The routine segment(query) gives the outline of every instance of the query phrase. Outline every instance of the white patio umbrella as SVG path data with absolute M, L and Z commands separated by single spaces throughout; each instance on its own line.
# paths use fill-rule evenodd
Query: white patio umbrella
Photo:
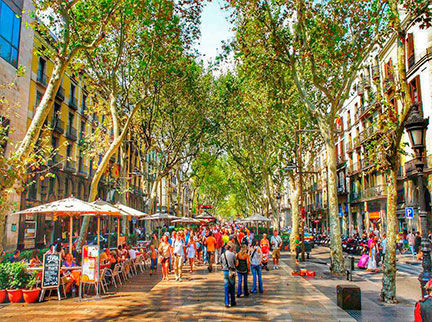
M 129 214 L 118 208 L 108 202 L 99 199 L 91 203 L 92 204 L 115 215 L 117 220 L 117 247 L 119 246 L 120 232 L 120 215 L 123 216 L 128 216 Z M 99 238 L 99 233 L 98 235 L 98 240 Z
M 102 209 L 96 205 L 83 201 L 72 196 L 71 197 L 45 204 L 30 208 L 13 213 L 13 215 L 30 214 L 50 215 L 61 216 L 69 216 L 69 225 L 70 223 L 69 232 L 69 251 L 72 252 L 72 240 L 73 218 L 74 216 L 91 215 L 95 216 L 112 214 L 112 212 L 107 210 Z
M 116 203 L 118 204 L 115 204 L 115 207 L 126 213 L 130 216 L 139 218 L 144 217 L 149 215 L 145 213 L 130 207 L 120 203 Z
M 170 215 L 167 213 L 156 213 L 150 216 L 139 219 L 142 220 L 157 221 L 159 225 L 161 221 L 171 221 L 178 218 L 178 217 Z M 160 230 L 158 230 L 158 236 L 160 239 Z
M 189 223 L 187 224 L 196 223 L 196 224 L 200 223 L 200 221 L 194 218 L 186 217 L 181 217 L 181 218 L 173 220 L 172 222 L 175 223 Z

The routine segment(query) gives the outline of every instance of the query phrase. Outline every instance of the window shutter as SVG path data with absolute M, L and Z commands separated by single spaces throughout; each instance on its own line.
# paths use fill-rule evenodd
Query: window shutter
M 414 55 L 414 46 L 413 37 L 413 33 L 409 33 L 407 37 L 407 57 L 409 58 Z

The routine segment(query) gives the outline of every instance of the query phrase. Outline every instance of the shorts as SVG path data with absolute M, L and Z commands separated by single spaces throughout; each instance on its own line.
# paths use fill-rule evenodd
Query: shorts
M 275 259 L 280 259 L 280 249 L 274 249 L 272 253 L 272 258 Z

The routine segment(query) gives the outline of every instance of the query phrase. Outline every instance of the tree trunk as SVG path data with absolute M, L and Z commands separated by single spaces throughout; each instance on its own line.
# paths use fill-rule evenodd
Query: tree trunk
M 96 200 L 97 195 L 98 191 L 98 186 L 101 178 L 103 174 L 106 170 L 110 159 L 119 148 L 127 132 L 130 123 L 134 115 L 138 108 L 138 105 L 136 105 L 129 116 L 126 122 L 120 135 L 115 138 L 114 139 L 105 153 L 96 171 L 91 183 L 89 197 L 87 202 L 92 202 Z M 88 228 L 90 220 L 90 216 L 84 216 L 83 219 L 80 231 L 80 234 L 77 245 L 77 249 L 80 250 L 87 236 Z M 112 115 L 113 119 L 116 118 L 116 115 Z
M 18 160 L 22 160 L 26 158 L 32 150 L 35 143 L 36 142 L 47 116 L 52 108 L 54 103 L 55 97 L 60 86 L 62 77 L 65 71 L 66 67 L 65 61 L 59 58 L 56 58 L 54 64 L 54 68 L 46 89 L 38 106 L 36 109 L 34 116 L 28 129 L 14 156 Z
M 291 211 L 291 226 L 290 243 L 290 247 L 291 253 L 295 253 L 296 244 L 294 240 L 299 240 L 299 202 L 300 184 L 298 175 L 294 178 L 290 178 L 290 185 L 292 188 L 292 192 L 290 193 Z
M 341 242 L 341 235 L 339 221 L 338 209 L 337 186 L 336 161 L 334 131 L 332 125 L 327 126 L 324 139 L 326 147 L 327 159 L 327 166 L 328 180 L 327 184 L 328 194 L 328 204 L 330 232 L 330 240 L 331 270 L 332 273 L 337 275 L 344 274 L 345 268 Z
M 386 251 L 383 264 L 383 274 L 381 294 L 381 299 L 388 303 L 396 303 L 396 249 L 397 227 L 397 217 L 396 213 L 397 201 L 397 171 L 398 163 L 391 169 L 387 179 L 387 218 L 386 241 Z

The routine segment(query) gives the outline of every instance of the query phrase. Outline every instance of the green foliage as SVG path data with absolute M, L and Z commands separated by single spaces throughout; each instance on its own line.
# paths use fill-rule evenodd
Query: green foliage
M 29 280 L 29 276 L 27 270 L 27 264 L 22 262 L 15 262 L 13 263 L 4 263 L 0 264 L 0 289 L 7 289 L 5 288 L 14 289 L 20 289 L 24 288 L 27 284 Z
M 35 288 L 37 284 L 38 280 L 38 273 L 36 270 L 29 275 L 27 283 L 25 287 L 25 288 L 30 290 Z

